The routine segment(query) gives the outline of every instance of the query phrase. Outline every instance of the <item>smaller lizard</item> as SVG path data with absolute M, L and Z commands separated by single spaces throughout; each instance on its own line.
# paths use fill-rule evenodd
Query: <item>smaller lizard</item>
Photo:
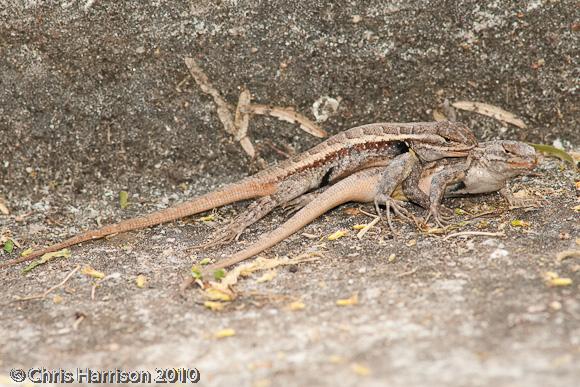
M 524 143 L 513 141 L 493 141 L 480 143 L 466 160 L 445 159 L 422 165 L 418 164 L 416 158 L 412 152 L 401 155 L 385 168 L 381 167 L 370 168 L 356 173 L 334 184 L 318 195 L 278 228 L 263 236 L 255 243 L 226 259 L 204 268 L 202 275 L 205 276 L 215 270 L 228 267 L 247 259 L 277 244 L 332 208 L 349 201 L 384 203 L 392 205 L 396 203 L 392 197 L 396 189 L 401 189 L 406 198 L 426 208 L 435 207 L 439 208 L 442 198 L 502 191 L 505 187 L 507 180 L 516 176 L 528 173 L 537 165 L 538 161 L 534 148 Z M 193 279 L 186 281 L 192 283 Z
M 393 158 L 412 149 L 416 152 L 421 161 L 432 161 L 447 157 L 463 157 L 478 144 L 474 135 L 464 124 L 457 122 L 424 122 L 422 123 L 375 123 L 349 129 L 333 136 L 320 144 L 297 156 L 242 180 L 175 206 L 146 215 L 126 220 L 97 229 L 84 232 L 63 241 L 33 252 L 31 254 L 0 263 L 0 268 L 6 267 L 34 259 L 39 256 L 90 240 L 98 239 L 114 234 L 144 228 L 178 219 L 238 201 L 261 197 L 225 228 L 214 235 L 214 242 L 228 241 L 238 237 L 244 229 L 263 217 L 276 207 L 282 205 L 311 190 L 339 180 L 359 170 L 379 165 L 386 165 Z

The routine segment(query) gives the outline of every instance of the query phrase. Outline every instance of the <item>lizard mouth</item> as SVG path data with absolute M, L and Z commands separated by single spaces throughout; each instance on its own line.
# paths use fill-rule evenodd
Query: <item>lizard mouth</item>
M 510 166 L 514 168 L 523 169 L 532 169 L 538 165 L 538 161 L 536 157 L 534 160 L 529 160 L 513 159 L 509 161 Z

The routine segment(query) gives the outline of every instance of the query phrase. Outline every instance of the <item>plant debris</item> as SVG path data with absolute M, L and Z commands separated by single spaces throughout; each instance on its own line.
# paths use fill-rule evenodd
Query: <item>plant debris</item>
M 338 231 L 337 231 L 328 236 L 327 238 L 329 241 L 333 241 L 343 237 L 349 233 L 345 230 L 340 230 Z
M 530 143 L 528 144 L 533 147 L 536 151 L 541 152 L 550 156 L 559 158 L 559 159 L 570 163 L 575 166 L 575 162 L 572 156 L 565 151 L 557 148 L 551 145 Z
M 340 299 L 336 301 L 336 305 L 339 306 L 352 306 L 358 304 L 358 294 L 356 293 L 349 298 L 347 299 Z
M 120 191 L 119 194 L 119 200 L 120 208 L 123 209 L 127 208 L 128 206 L 128 192 L 126 191 Z
M 491 117 L 499 121 L 508 123 L 523 129 L 527 128 L 525 124 L 522 120 L 512 113 L 493 105 L 488 104 L 479 102 L 465 101 L 458 101 L 451 104 L 456 108 L 461 110 L 470 111 Z
M 45 254 L 32 262 L 22 270 L 22 273 L 26 273 L 38 266 L 44 264 L 52 259 L 61 257 L 68 258 L 72 255 L 68 248 L 65 249 Z
M 217 331 L 214 335 L 214 337 L 220 339 L 233 336 L 235 335 L 235 330 L 233 329 L 223 329 L 219 331 Z
M 290 107 L 284 108 L 258 104 L 249 104 L 240 108 L 242 112 L 254 114 L 266 115 L 274 117 L 280 120 L 288 122 L 293 124 L 297 123 L 303 131 L 319 138 L 324 138 L 329 134 L 314 122 L 310 120 L 306 117 L 295 111 L 295 109 Z
M 102 279 L 105 277 L 105 273 L 102 272 L 95 269 L 89 265 L 85 265 L 81 270 L 81 274 L 83 274 L 92 277 L 96 279 Z

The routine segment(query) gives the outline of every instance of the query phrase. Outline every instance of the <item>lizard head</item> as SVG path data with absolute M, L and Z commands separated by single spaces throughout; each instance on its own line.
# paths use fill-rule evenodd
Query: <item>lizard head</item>
M 468 194 L 491 192 L 498 190 L 504 187 L 507 180 L 520 175 L 528 174 L 538 163 L 538 157 L 534 148 L 524 143 L 516 141 L 500 140 L 495 141 L 481 142 L 471 153 L 472 160 L 461 185 L 451 189 L 452 192 L 459 194 L 470 193 Z
M 468 155 L 470 151 L 477 146 L 477 139 L 471 130 L 465 124 L 458 122 L 442 121 L 437 124 L 435 134 L 427 134 L 418 140 L 410 140 L 411 146 L 416 152 L 420 159 L 428 162 L 450 157 L 463 157 Z

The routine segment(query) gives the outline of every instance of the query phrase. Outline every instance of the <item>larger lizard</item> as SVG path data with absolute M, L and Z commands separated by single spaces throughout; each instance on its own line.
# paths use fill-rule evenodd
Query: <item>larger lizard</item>
M 439 207 L 442 198 L 470 194 L 487 193 L 502 190 L 508 179 L 527 173 L 536 166 L 538 161 L 534 148 L 524 143 L 513 141 L 493 141 L 481 143 L 473 150 L 468 158 L 451 160 L 444 159 L 423 165 L 418 163 L 412 152 L 399 156 L 386 167 L 370 168 L 356 173 L 334 184 L 318 195 L 278 228 L 260 237 L 258 241 L 228 258 L 203 269 L 204 275 L 214 270 L 228 267 L 251 257 L 275 245 L 296 232 L 330 209 L 349 201 L 370 202 L 389 202 L 396 189 L 400 189 L 407 199 L 426 208 Z M 186 283 L 190 283 L 194 280 L 190 279 Z
M 175 220 L 237 201 L 261 197 L 223 231 L 215 235 L 215 240 L 230 240 L 239 235 L 244 229 L 267 214 L 274 208 L 287 202 L 311 190 L 339 180 L 359 170 L 375 166 L 385 165 L 394 157 L 412 149 L 422 161 L 426 162 L 448 157 L 464 157 L 477 143 L 475 135 L 462 123 L 444 122 L 409 123 L 376 123 L 353 128 L 333 136 L 309 150 L 281 163 L 242 180 L 178 205 L 143 216 L 126 220 L 94 230 L 82 233 L 58 243 L 36 251 L 28 255 L 0 263 L 0 268 L 12 265 L 89 240 L 98 239 L 110 235 L 143 228 Z

